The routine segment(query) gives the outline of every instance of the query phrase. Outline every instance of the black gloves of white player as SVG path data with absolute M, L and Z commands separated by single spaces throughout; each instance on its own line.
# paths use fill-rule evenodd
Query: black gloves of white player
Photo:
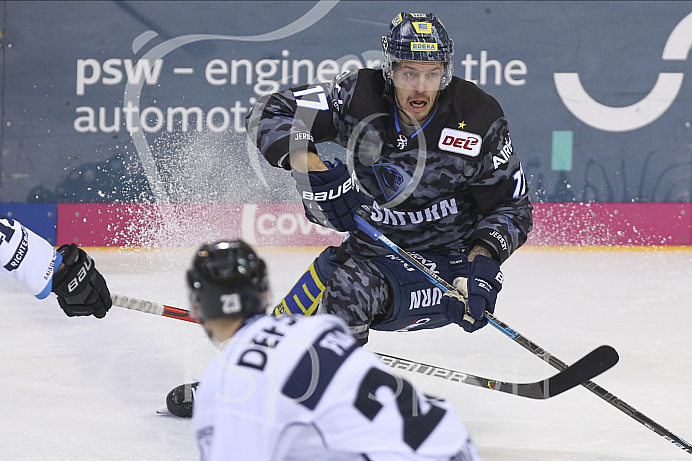
M 63 256 L 63 266 L 54 273 L 52 291 L 56 294 L 59 305 L 68 316 L 84 316 L 93 315 L 98 318 L 103 318 L 112 305 L 110 294 L 103 276 L 95 268 L 95 263 L 88 254 L 74 244 L 60 246 L 57 251 Z
M 441 313 L 443 318 L 458 324 L 467 332 L 474 332 L 487 324 L 487 319 L 484 315 L 486 311 L 494 314 L 497 293 L 502 289 L 503 277 L 499 263 L 493 259 L 482 255 L 476 255 L 473 262 L 463 261 L 466 257 L 462 255 L 458 261 L 452 260 L 450 273 L 453 278 L 452 285 L 456 288 L 445 293 L 441 303 Z
M 348 167 L 336 158 L 333 165 L 329 162 L 324 162 L 329 169 L 324 171 L 311 171 L 307 173 L 298 172 L 294 170 L 292 174 L 303 203 L 307 219 L 317 224 L 343 232 L 356 230 L 356 224 L 353 217 L 359 206 L 366 203 L 365 197 L 358 189 L 354 178 L 349 175 Z

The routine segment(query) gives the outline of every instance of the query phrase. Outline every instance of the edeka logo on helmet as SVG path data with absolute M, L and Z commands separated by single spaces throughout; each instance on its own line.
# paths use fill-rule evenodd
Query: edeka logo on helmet
M 438 51 L 438 44 L 436 43 L 413 42 L 412 42 L 411 45 L 411 51 Z

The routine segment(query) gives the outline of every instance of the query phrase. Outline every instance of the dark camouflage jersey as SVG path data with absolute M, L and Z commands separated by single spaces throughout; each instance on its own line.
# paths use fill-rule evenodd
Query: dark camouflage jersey
M 355 174 L 373 210 L 370 221 L 385 235 L 408 251 L 427 251 L 443 253 L 453 249 L 467 251 L 475 243 L 481 242 L 495 251 L 495 255 L 501 263 L 524 243 L 532 226 L 532 207 L 528 198 L 525 176 L 510 139 L 507 121 L 497 101 L 470 82 L 455 77 L 441 95 L 433 114 L 424 125 L 406 131 L 397 117 L 392 99 L 385 94 L 385 83 L 381 70 L 361 69 L 340 76 L 328 83 L 298 87 L 262 97 L 246 119 L 247 133 L 271 165 L 288 169 L 288 154 L 302 150 L 317 152 L 316 143 L 332 141 L 346 148 L 348 166 Z M 348 256 L 368 256 L 387 252 L 356 230 L 341 246 Z

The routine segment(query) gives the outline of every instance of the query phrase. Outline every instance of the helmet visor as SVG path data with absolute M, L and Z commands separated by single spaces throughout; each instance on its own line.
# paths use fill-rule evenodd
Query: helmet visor
M 435 92 L 439 90 L 441 86 L 441 80 L 443 76 L 445 68 L 445 63 L 441 62 L 427 61 L 397 61 L 393 63 L 391 76 L 393 84 L 396 88 L 418 92 Z

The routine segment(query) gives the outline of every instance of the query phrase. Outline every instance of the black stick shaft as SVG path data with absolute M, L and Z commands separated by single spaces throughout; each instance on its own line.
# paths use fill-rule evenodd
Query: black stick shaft
M 688 453 L 692 454 L 692 445 L 603 388 L 589 380 L 581 384 L 587 389 L 646 427 Z M 362 206 L 354 217 L 359 229 L 388 248 L 393 252 L 424 273 L 430 280 L 434 284 L 445 292 L 455 288 L 421 263 L 411 255 L 389 239 L 367 222 L 370 211 L 366 206 Z M 564 370 L 568 365 L 509 326 L 491 313 L 485 312 L 489 323 L 520 345 L 558 370 Z

